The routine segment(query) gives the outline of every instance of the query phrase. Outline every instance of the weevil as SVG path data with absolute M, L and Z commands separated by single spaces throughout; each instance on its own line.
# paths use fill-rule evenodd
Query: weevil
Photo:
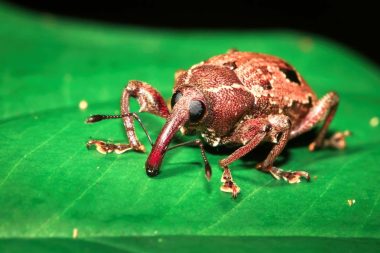
M 137 138 L 134 126 L 134 119 L 139 122 L 152 145 L 152 149 L 146 161 L 145 168 L 148 176 L 153 177 L 158 175 L 162 161 L 167 151 L 181 146 L 194 145 L 199 147 L 205 166 L 205 175 L 209 180 L 211 176 L 211 168 L 207 159 L 203 142 L 198 139 L 168 147 L 175 134 L 180 130 L 185 134 L 195 132 L 199 133 L 205 143 L 213 147 L 224 145 L 237 146 L 234 152 L 224 159 L 220 160 L 219 165 L 223 169 L 221 191 L 230 192 L 234 198 L 241 190 L 233 179 L 229 165 L 248 153 L 262 142 L 269 142 L 274 144 L 265 160 L 257 164 L 256 169 L 269 173 L 276 179 L 282 179 L 290 183 L 298 183 L 303 178 L 310 180 L 309 174 L 304 171 L 285 171 L 273 165 L 276 159 L 290 140 L 310 130 L 323 121 L 322 126 L 316 138 L 309 146 L 310 151 L 325 147 L 333 147 L 342 150 L 346 145 L 345 138 L 350 132 L 338 132 L 329 139 L 325 139 L 326 133 L 338 107 L 339 97 L 336 92 L 330 92 L 319 99 L 301 75 L 287 62 L 277 57 L 264 54 L 231 50 L 224 54 L 218 55 L 194 65 L 189 70 L 180 70 L 175 73 L 175 82 L 170 107 L 158 91 L 145 82 L 133 80 L 128 83 L 121 96 L 121 115 L 93 115 L 87 119 L 87 124 L 105 119 L 122 118 L 129 144 L 115 144 L 97 140 L 89 140 L 87 147 L 95 146 L 98 151 L 105 154 L 112 152 L 120 154 L 130 150 L 144 152 L 145 148 Z M 148 112 L 167 120 L 154 144 L 137 114 L 130 112 L 129 101 L 131 97 L 136 98 L 140 106 L 140 112 Z

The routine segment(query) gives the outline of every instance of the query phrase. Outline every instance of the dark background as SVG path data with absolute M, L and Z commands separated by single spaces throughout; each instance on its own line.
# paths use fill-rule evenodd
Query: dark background
M 153 27 L 161 27 L 181 29 L 203 28 L 224 29 L 279 29 L 283 28 L 319 34 L 334 40 L 347 46 L 366 56 L 373 61 L 380 65 L 379 45 L 380 19 L 380 13 L 374 1 L 332 1 L 311 1 L 307 0 L 299 1 L 252 0 L 210 1 L 203 0 L 187 1 L 164 1 L 142 0 L 126 1 L 122 4 L 115 1 L 107 1 L 86 3 L 78 1 L 47 1 L 9 0 L 8 2 L 23 8 L 31 9 L 35 11 L 73 17 L 81 19 L 87 19 L 105 22 L 139 25 Z

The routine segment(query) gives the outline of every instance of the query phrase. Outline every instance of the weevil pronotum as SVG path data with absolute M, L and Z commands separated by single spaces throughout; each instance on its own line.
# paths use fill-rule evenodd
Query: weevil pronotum
M 261 171 L 270 173 L 277 179 L 283 179 L 290 183 L 298 183 L 302 177 L 310 181 L 310 175 L 304 171 L 284 171 L 273 166 L 274 161 L 290 140 L 310 130 L 320 122 L 323 124 L 315 140 L 309 146 L 310 151 L 328 146 L 340 149 L 346 147 L 345 138 L 349 132 L 338 132 L 329 139 L 325 139 L 325 135 L 337 109 L 339 98 L 336 92 L 329 92 L 318 100 L 316 95 L 296 70 L 286 62 L 278 57 L 257 53 L 230 50 L 225 54 L 216 56 L 192 66 L 189 70 L 180 70 L 175 73 L 175 82 L 170 106 L 166 104 L 159 92 L 147 83 L 139 81 L 129 81 L 121 96 L 121 115 L 93 115 L 87 119 L 87 124 L 105 119 L 122 118 L 130 144 L 113 144 L 98 140 L 89 140 L 87 147 L 94 145 L 99 152 L 104 153 L 114 152 L 120 154 L 130 150 L 144 152 L 145 148 L 137 138 L 134 127 L 134 119 L 139 122 L 153 147 L 146 161 L 145 168 L 148 176 L 153 177 L 158 175 L 161 163 L 166 152 L 179 146 L 194 145 L 199 146 L 205 165 L 205 173 L 208 180 L 211 176 L 211 169 L 205 153 L 203 143 L 198 139 L 169 147 L 170 142 L 178 130 L 184 133 L 198 132 L 206 143 L 214 147 L 221 145 L 239 146 L 233 153 L 224 159 L 220 160 L 219 164 L 223 170 L 221 191 L 230 192 L 234 198 L 241 191 L 232 177 L 229 165 L 249 152 L 262 142 L 270 142 L 274 144 L 266 159 L 255 167 Z M 129 97 L 137 98 L 141 112 L 149 112 L 167 120 L 154 144 L 136 113 L 130 113 L 129 104 Z

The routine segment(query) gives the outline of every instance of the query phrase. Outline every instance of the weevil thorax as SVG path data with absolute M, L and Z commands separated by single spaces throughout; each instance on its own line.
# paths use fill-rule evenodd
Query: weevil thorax
M 206 108 L 204 117 L 194 125 L 190 121 L 186 126 L 187 128 L 199 130 L 207 142 L 213 146 L 217 146 L 220 140 L 220 136 L 226 135 L 243 116 L 247 113 L 247 109 L 252 108 L 255 102 L 253 96 L 239 88 L 242 86 L 240 81 L 232 69 L 223 66 L 211 65 L 200 63 L 192 67 L 187 71 L 181 71 L 176 77 L 176 81 L 174 89 L 174 93 L 179 92 L 184 95 L 194 93 L 201 94 L 202 100 Z

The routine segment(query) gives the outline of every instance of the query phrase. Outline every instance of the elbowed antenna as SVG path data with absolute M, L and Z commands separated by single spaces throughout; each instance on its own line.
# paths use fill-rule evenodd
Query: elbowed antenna
M 116 119 L 130 116 L 137 120 L 140 125 L 145 133 L 152 147 L 153 145 L 153 143 L 151 138 L 141 120 L 137 114 L 135 113 L 126 113 L 128 114 L 114 115 L 92 115 L 84 122 L 90 124 L 98 122 L 103 120 L 112 119 Z
M 125 117 L 129 116 L 133 116 L 133 113 L 127 113 L 129 114 L 117 115 L 92 115 L 84 122 L 89 124 L 98 122 L 102 120 L 111 119 L 116 119 Z

